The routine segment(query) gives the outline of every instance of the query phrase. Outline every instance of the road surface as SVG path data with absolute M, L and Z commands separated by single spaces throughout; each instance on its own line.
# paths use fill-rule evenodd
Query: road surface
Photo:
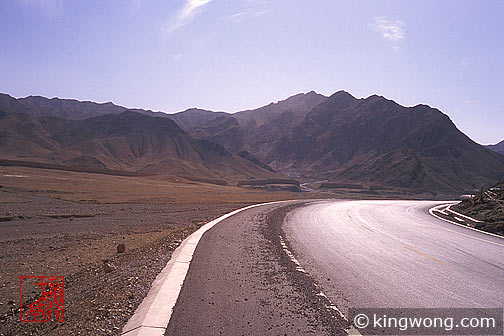
M 324 312 L 324 301 L 313 295 L 312 281 L 304 274 L 298 273 L 280 245 L 281 225 L 286 213 L 294 207 L 306 203 L 294 201 L 288 205 L 281 204 L 262 206 L 244 211 L 224 220 L 204 234 L 197 247 L 183 286 L 169 323 L 165 335 L 326 335 L 346 335 L 342 321 L 333 318 L 329 312 Z
M 428 209 L 440 203 L 425 201 L 342 201 L 338 202 L 322 202 L 293 210 L 287 217 L 284 226 L 287 239 L 297 259 L 312 277 L 321 284 L 326 295 L 344 312 L 350 307 L 453 308 L 502 307 L 504 300 L 504 239 L 467 229 L 436 219 L 428 213 Z
M 429 215 L 427 210 L 440 202 L 400 201 L 299 201 L 290 203 L 263 206 L 244 211 L 224 220 L 204 234 L 197 247 L 165 335 L 345 335 L 348 324 L 333 310 L 326 307 L 333 302 L 344 314 L 349 307 L 471 307 L 501 307 L 504 300 L 504 239 L 490 236 L 447 223 Z

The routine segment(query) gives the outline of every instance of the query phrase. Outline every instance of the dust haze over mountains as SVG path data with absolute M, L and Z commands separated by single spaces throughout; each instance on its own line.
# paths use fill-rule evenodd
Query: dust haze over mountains
M 31 97 L 16 99 L 4 94 L 0 96 L 0 157 L 4 159 L 137 172 L 145 174 L 162 174 L 202 179 L 234 181 L 246 179 L 263 179 L 287 176 L 305 181 L 328 180 L 327 185 L 361 185 L 373 188 L 395 188 L 422 191 L 459 191 L 493 183 L 504 178 L 504 156 L 474 142 L 459 130 L 448 117 L 440 111 L 425 105 L 405 107 L 383 97 L 375 95 L 359 100 L 343 90 L 328 97 L 312 92 L 299 94 L 257 109 L 238 112 L 233 114 L 194 109 L 172 114 L 125 108 L 109 103 L 102 104 L 55 98 Z

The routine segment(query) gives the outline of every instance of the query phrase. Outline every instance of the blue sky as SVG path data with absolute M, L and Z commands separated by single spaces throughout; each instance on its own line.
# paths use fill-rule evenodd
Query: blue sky
M 314 90 L 326 96 L 343 89 L 358 97 L 379 94 L 407 106 L 423 103 L 436 107 L 448 114 L 458 127 L 474 140 L 482 144 L 495 143 L 504 138 L 504 1 L 427 1 L 358 1 L 324 0 L 304 1 L 282 0 L 119 0 L 115 1 L 27 0 L 6 0 L 0 2 L 0 91 L 18 97 L 38 95 L 104 102 L 111 101 L 120 105 L 173 112 L 195 107 L 231 112 L 258 107 L 294 94 Z

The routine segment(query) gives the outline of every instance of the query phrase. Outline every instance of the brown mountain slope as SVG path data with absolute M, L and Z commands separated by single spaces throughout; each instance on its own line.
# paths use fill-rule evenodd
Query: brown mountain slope
M 294 128 L 271 149 L 265 162 L 278 171 L 296 175 L 304 175 L 317 178 L 324 177 L 335 183 L 347 183 L 430 190 L 460 190 L 466 188 L 473 188 L 504 176 L 504 158 L 474 142 L 457 129 L 447 116 L 437 110 L 424 105 L 407 108 L 382 97 L 374 96 L 364 99 L 357 99 L 345 92 L 338 92 L 314 108 L 298 126 Z
M 25 113 L 6 113 L 0 111 L 0 151 L 2 158 L 9 158 L 40 157 L 44 157 L 49 155 L 60 147 L 58 143 L 52 137 L 51 132 L 45 129 L 37 118 Z
M 272 120 L 273 120 L 288 111 L 292 115 L 292 119 L 300 120 L 317 105 L 328 98 L 313 91 L 310 92 L 297 94 L 279 102 L 270 104 L 256 109 L 237 112 L 232 115 L 241 123 L 239 124 L 247 128 L 259 128 Z
M 243 132 L 243 128 L 240 126 L 238 121 L 231 115 L 223 113 L 216 113 L 208 111 L 204 111 L 204 114 L 200 114 L 192 119 L 193 114 L 188 114 L 187 111 L 168 116 L 169 118 L 185 126 L 183 128 L 196 138 L 208 140 L 221 144 L 233 152 L 240 152 L 247 142 Z M 188 122 L 184 119 L 188 119 L 192 122 Z
M 11 113 L 26 113 L 36 117 L 58 117 L 69 120 L 82 120 L 98 116 L 109 114 L 118 114 L 127 111 L 137 112 L 145 115 L 163 117 L 167 114 L 160 112 L 154 112 L 149 110 L 137 109 L 130 109 L 116 105 L 110 102 L 104 103 L 97 103 L 89 101 L 80 101 L 71 99 L 51 98 L 51 99 L 39 96 L 30 96 L 23 98 L 16 99 L 9 95 L 0 93 L 0 111 Z
M 256 171 L 257 167 L 269 167 L 285 175 L 319 180 L 326 179 L 335 184 L 347 184 L 425 190 L 457 191 L 477 187 L 504 178 L 504 157 L 475 143 L 456 128 L 449 118 L 438 110 L 424 105 L 405 107 L 379 96 L 357 99 L 341 90 L 329 98 L 312 92 L 296 95 L 285 100 L 257 109 L 231 114 L 192 109 L 172 115 L 135 109 L 142 114 L 162 117 L 165 122 L 157 121 L 153 124 L 133 118 L 130 110 L 110 104 L 101 104 L 34 97 L 17 100 L 7 95 L 0 95 L 0 111 L 10 112 L 3 115 L 0 153 L 12 155 L 16 158 L 31 157 L 50 162 L 152 172 L 165 171 L 170 173 L 214 176 L 264 177 L 272 172 Z M 113 115 L 91 118 L 86 116 L 103 114 L 110 111 Z M 13 116 L 12 112 L 25 112 L 28 116 Z M 173 119 L 182 129 L 174 127 L 167 119 Z M 233 153 L 248 152 L 243 158 Z M 79 120 L 66 120 L 47 116 L 55 116 Z M 216 147 L 215 142 L 227 148 Z
M 152 117 L 127 111 L 116 115 L 105 115 L 84 120 L 67 120 L 55 117 L 38 118 L 24 113 L 0 113 L 0 151 L 2 159 L 21 160 L 91 167 L 140 172 L 150 174 L 167 174 L 200 179 L 215 179 L 238 180 L 250 178 L 270 178 L 278 175 L 260 167 L 252 162 L 230 152 L 220 145 L 206 140 L 195 139 L 184 131 L 174 122 L 168 118 Z
M 264 160 L 271 146 L 280 138 L 287 133 L 289 129 L 301 121 L 315 106 L 324 101 L 328 97 L 312 92 L 298 94 L 281 101 L 264 106 L 257 109 L 237 112 L 232 114 L 195 109 L 185 111 L 168 116 L 179 124 L 185 130 L 195 137 L 217 142 L 234 152 L 247 151 L 252 153 L 260 160 Z
M 503 155 L 504 155 L 504 140 L 498 143 L 493 145 L 489 145 L 485 146 L 485 147 Z
M 229 116 L 229 114 L 222 112 L 215 112 L 207 110 L 198 109 L 192 108 L 194 109 L 189 109 L 182 112 L 175 113 L 169 115 L 169 118 L 175 121 L 182 129 L 186 131 L 198 129 L 199 127 L 203 127 L 207 124 L 212 120 L 221 117 L 225 116 Z

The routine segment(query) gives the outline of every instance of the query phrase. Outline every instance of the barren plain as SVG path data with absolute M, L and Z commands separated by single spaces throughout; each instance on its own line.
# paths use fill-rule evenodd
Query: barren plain
M 2 167 L 0 177 L 0 315 L 0 335 L 118 335 L 122 327 L 148 292 L 151 282 L 171 257 L 171 253 L 185 237 L 205 223 L 232 210 L 255 203 L 314 196 L 310 193 L 268 192 L 193 182 L 173 177 L 128 177 L 17 167 Z M 19 279 L 21 275 L 63 276 L 65 280 L 65 322 L 19 323 Z M 36 288 L 23 287 L 23 302 L 29 302 L 39 296 Z M 125 253 L 117 253 L 117 244 L 125 244 Z

